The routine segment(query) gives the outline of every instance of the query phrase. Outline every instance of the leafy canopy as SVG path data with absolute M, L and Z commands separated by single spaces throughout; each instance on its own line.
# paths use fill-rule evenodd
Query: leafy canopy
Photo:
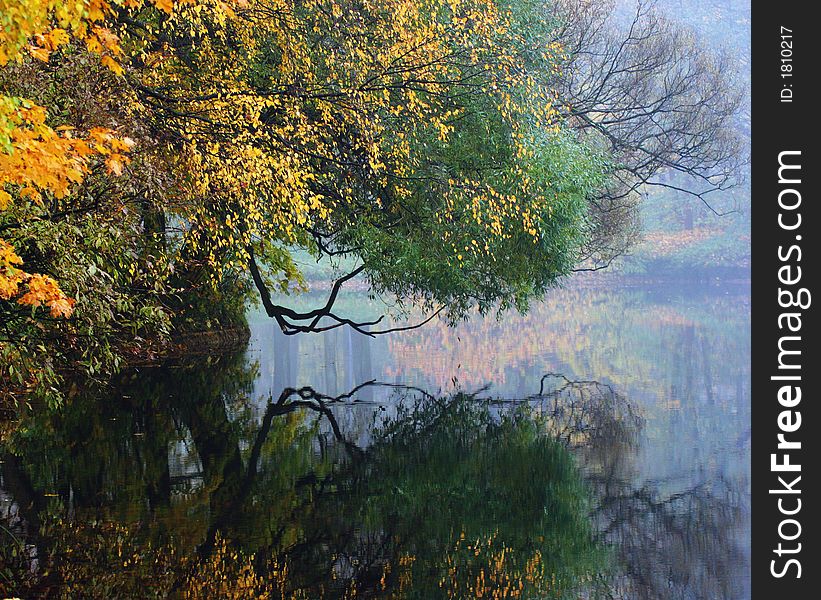
M 524 308 L 574 267 L 588 232 L 587 201 L 608 176 L 607 158 L 585 146 L 562 122 L 555 88 L 565 56 L 547 33 L 558 26 L 537 1 L 509 4 L 494 0 L 255 0 L 227 3 L 216 0 L 96 1 L 77 4 L 32 0 L 7 8 L 3 2 L 0 120 L 0 305 L 9 324 L 3 358 L 60 356 L 95 373 L 118 368 L 115 346 L 168 331 L 173 317 L 223 305 L 240 306 L 251 274 L 270 315 L 308 321 L 308 332 L 332 309 L 302 315 L 276 304 L 268 288 L 283 292 L 305 285 L 291 253 L 298 247 L 316 255 L 349 256 L 375 292 L 434 311 L 446 309 L 451 322 L 473 309 Z M 27 307 L 47 306 L 48 316 Z M 90 339 L 79 357 L 68 357 Z M 18 385 L 35 385 L 20 374 Z
M 139 89 L 159 123 L 177 143 L 184 188 L 191 200 L 180 216 L 189 224 L 182 246 L 202 259 L 216 278 L 233 269 L 245 271 L 252 249 L 288 279 L 299 279 L 286 248 L 300 245 L 316 253 L 348 254 L 360 258 L 376 292 L 450 307 L 453 316 L 461 316 L 474 304 L 485 310 L 499 301 L 522 306 L 572 267 L 585 233 L 585 199 L 603 180 L 605 163 L 562 129 L 550 80 L 557 76 L 561 47 L 522 34 L 523 20 L 534 15 L 488 0 L 394 0 L 387 2 L 343 2 L 316 0 L 294 3 L 258 0 L 235 12 L 211 11 L 208 4 L 182 5 L 155 30 L 141 20 L 140 38 L 147 68 L 140 71 Z

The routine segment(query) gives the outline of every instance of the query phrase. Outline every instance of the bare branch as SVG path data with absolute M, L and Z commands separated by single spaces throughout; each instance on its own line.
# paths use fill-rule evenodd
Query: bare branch
M 269 317 L 274 318 L 285 335 L 295 335 L 299 333 L 319 333 L 329 331 L 346 325 L 364 335 L 371 337 L 391 333 L 416 329 L 428 323 L 442 312 L 446 307 L 441 307 L 419 323 L 412 325 L 393 327 L 384 330 L 372 331 L 365 328 L 381 323 L 384 318 L 384 314 L 375 320 L 358 322 L 338 316 L 332 312 L 339 293 L 344 284 L 358 275 L 365 269 L 365 265 L 361 265 L 349 273 L 335 280 L 328 298 L 324 306 L 314 310 L 301 313 L 287 307 L 275 304 L 272 299 L 270 291 L 264 281 L 254 254 L 253 248 L 249 245 L 249 269 L 264 308 Z M 333 320 L 334 324 L 320 325 L 323 318 Z

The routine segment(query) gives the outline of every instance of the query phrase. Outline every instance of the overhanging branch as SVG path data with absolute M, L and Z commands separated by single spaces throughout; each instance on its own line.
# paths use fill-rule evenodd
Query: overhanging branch
M 342 286 L 362 272 L 366 266 L 361 265 L 349 273 L 335 280 L 328 298 L 324 306 L 307 312 L 300 312 L 274 303 L 269 290 L 265 283 L 255 258 L 253 248 L 249 246 L 249 269 L 267 315 L 276 321 L 285 335 L 294 335 L 300 333 L 320 333 L 344 326 L 348 326 L 360 333 L 370 337 L 419 328 L 429 322 L 444 310 L 445 306 L 441 307 L 421 322 L 416 324 L 373 331 L 365 328 L 381 323 L 385 315 L 371 321 L 356 321 L 333 314 L 333 308 Z M 320 325 L 323 319 L 330 319 L 332 324 Z

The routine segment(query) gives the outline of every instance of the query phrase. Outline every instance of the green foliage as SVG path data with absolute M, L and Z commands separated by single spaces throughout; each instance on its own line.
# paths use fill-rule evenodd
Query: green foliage
M 494 416 L 488 405 L 462 393 L 451 398 L 420 402 L 412 409 L 405 408 L 378 433 L 366 471 L 359 476 L 370 484 L 365 486 L 368 500 L 362 501 L 363 520 L 375 529 L 393 526 L 393 534 L 403 541 L 406 551 L 415 557 L 413 568 L 417 584 L 406 598 L 438 598 L 442 587 L 458 597 L 478 597 L 481 591 L 493 597 L 504 597 L 503 576 L 485 589 L 475 588 L 473 583 L 483 569 L 489 580 L 502 568 L 492 558 L 501 559 L 510 582 L 522 583 L 521 597 L 571 598 L 582 580 L 600 566 L 604 554 L 594 545 L 588 514 L 587 490 L 582 483 L 572 457 L 560 443 L 545 434 L 546 425 L 524 405 Z M 444 583 L 426 578 L 423 574 L 449 565 L 457 571 L 444 578 Z
M 498 307 L 500 311 L 513 307 L 526 311 L 529 301 L 542 295 L 577 264 L 578 252 L 587 235 L 585 216 L 588 198 L 606 176 L 606 160 L 581 144 L 568 132 L 534 133 L 529 145 L 534 158 L 523 163 L 515 159 L 509 133 L 498 123 L 498 131 L 487 136 L 488 120 L 478 111 L 458 124 L 451 143 L 437 144 L 431 139 L 426 144 L 432 171 L 476 173 L 519 201 L 499 219 L 497 233 L 490 233 L 483 222 L 472 217 L 474 198 L 471 193 L 451 194 L 454 207 L 445 209 L 442 202 L 448 190 L 424 178 L 414 190 L 413 200 L 406 209 L 413 217 L 389 227 L 378 221 L 363 219 L 355 223 L 342 235 L 367 265 L 369 281 L 376 292 L 409 299 L 428 308 L 445 304 L 451 321 L 464 317 L 474 306 L 484 313 Z M 547 197 L 547 203 L 535 205 L 531 226 L 540 233 L 535 237 L 521 227 L 521 212 L 533 198 Z M 520 199 L 517 194 L 530 195 Z
M 141 264 L 136 249 L 140 247 L 139 234 L 114 221 L 103 219 L 97 214 L 67 214 L 58 219 L 28 220 L 19 218 L 17 209 L 3 213 L 3 222 L 15 225 L 10 236 L 28 264 L 36 266 L 39 272 L 61 273 L 61 285 L 77 302 L 72 320 L 52 319 L 33 309 L 16 306 L 10 301 L 3 302 L 5 333 L 0 339 L 5 355 L 5 369 L 17 368 L 16 375 L 8 379 L 9 391 L 16 389 L 44 397 L 51 403 L 59 402 L 58 384 L 61 378 L 57 373 L 68 366 L 79 369 L 88 376 L 99 377 L 117 371 L 123 359 L 122 347 L 140 340 L 164 340 L 170 333 L 169 314 L 162 302 L 166 288 L 154 269 Z

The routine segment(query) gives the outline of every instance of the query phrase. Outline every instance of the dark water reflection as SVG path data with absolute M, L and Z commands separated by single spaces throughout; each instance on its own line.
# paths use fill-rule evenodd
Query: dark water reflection
M 343 331 L 315 337 L 284 338 L 266 323 L 256 323 L 249 353 L 142 370 L 97 397 L 83 393 L 59 415 L 31 417 L 2 450 L 0 591 L 25 597 L 83 597 L 462 598 L 749 598 L 749 301 L 745 287 L 725 286 L 671 290 L 576 288 L 558 292 L 526 317 L 478 320 L 451 331 L 437 326 L 376 341 Z M 371 310 L 365 298 L 347 298 L 355 310 Z M 479 396 L 457 392 L 452 379 L 469 392 L 492 382 Z

